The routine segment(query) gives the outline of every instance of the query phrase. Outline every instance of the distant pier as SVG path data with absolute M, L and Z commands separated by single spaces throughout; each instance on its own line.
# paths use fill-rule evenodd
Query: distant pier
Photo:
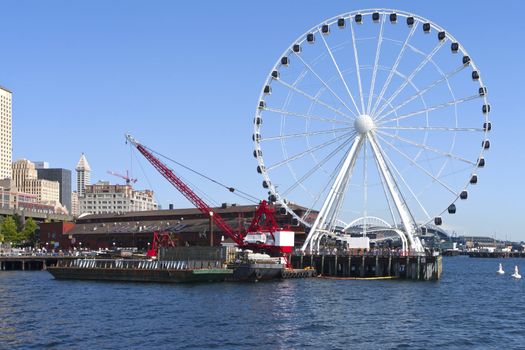
M 468 252 L 467 255 L 472 258 L 525 258 L 525 252 Z

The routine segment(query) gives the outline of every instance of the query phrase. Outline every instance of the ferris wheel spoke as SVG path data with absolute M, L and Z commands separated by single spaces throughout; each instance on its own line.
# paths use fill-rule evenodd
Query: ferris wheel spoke
M 281 109 L 273 108 L 269 107 L 260 108 L 262 109 L 262 110 L 282 115 L 296 117 L 308 120 L 312 120 L 319 121 L 336 124 L 341 124 L 348 125 L 352 122 L 331 118 L 329 118 L 318 116 L 313 115 L 294 112 Z
M 331 152 L 313 167 L 299 179 L 298 179 L 296 183 L 289 187 L 284 191 L 282 195 L 286 196 L 298 186 L 303 183 L 321 168 L 325 164 L 344 148 L 353 140 L 351 136 Z
M 353 127 L 344 127 L 346 128 L 331 129 L 316 131 L 301 133 L 282 135 L 263 138 L 260 139 L 260 142 L 268 141 L 281 140 L 300 137 L 320 135 L 333 133 L 346 132 L 353 129 Z
M 359 113 L 359 109 L 351 92 L 347 84 L 346 80 L 345 80 L 334 56 L 332 51 L 326 41 L 323 35 L 321 35 L 321 38 L 330 56 L 334 66 L 335 67 L 342 82 L 352 102 L 355 107 L 357 112 Z M 356 116 L 355 112 L 354 114 L 353 112 L 354 116 Z
M 302 95 L 313 102 L 320 105 L 325 107 L 333 112 L 342 116 L 349 119 L 353 119 L 350 116 L 344 113 L 330 105 L 311 95 L 296 87 L 292 85 L 287 83 L 281 79 L 277 79 L 276 81 L 280 83 L 282 85 Z
M 373 112 L 375 116 L 375 114 L 380 115 L 383 110 L 395 99 L 412 80 L 426 65 L 439 50 L 444 44 L 447 40 L 447 39 L 439 42 L 439 44 L 435 46 L 433 50 L 426 56 L 414 70 L 403 82 L 396 90 L 386 101 L 380 108 L 377 113 Z
M 420 90 L 415 94 L 406 99 L 405 101 L 391 109 L 390 111 L 382 116 L 382 119 L 389 115 L 395 112 L 399 109 L 403 107 L 417 98 L 423 95 L 441 83 L 447 80 L 456 74 L 462 71 L 467 66 L 461 65 L 460 67 L 436 80 L 424 88 Z M 378 112 L 379 115 L 386 107 L 382 107 Z
M 367 139 L 365 139 L 363 147 L 363 158 L 364 156 L 363 163 L 363 200 L 364 204 L 363 209 L 363 217 L 365 221 L 365 223 L 363 227 L 363 236 L 366 236 L 366 226 L 367 222 L 366 221 L 367 215 L 368 193 L 368 179 L 367 158 Z
M 357 116 L 355 112 L 347 106 L 347 104 L 343 101 L 339 95 L 335 93 L 331 87 L 325 82 L 309 64 L 305 62 L 303 58 L 298 54 L 294 52 L 295 55 L 303 64 L 325 87 L 348 111 L 355 117 Z M 358 111 L 357 107 L 354 101 L 354 104 L 357 110 Z M 346 83 L 343 79 L 343 82 L 346 86 Z M 338 69 L 338 73 L 339 71 L 337 65 L 336 64 L 336 68 Z M 352 100 L 353 102 L 353 98 L 350 94 Z M 330 54 L 332 53 L 331 52 L 328 48 Z M 340 74 L 341 78 L 342 80 L 342 76 Z M 326 43 L 325 41 L 325 45 L 327 45 Z M 333 57 L 332 60 L 334 60 Z
M 384 25 L 386 17 L 387 16 L 383 15 L 376 49 L 375 61 L 373 71 L 371 84 L 369 93 L 367 106 L 366 113 L 370 114 L 371 105 L 372 101 L 372 97 L 375 89 L 375 85 L 378 67 L 379 67 L 379 60 L 381 49 L 383 38 L 383 33 Z
M 355 61 L 358 86 L 359 90 L 361 106 L 361 113 L 364 114 L 365 112 L 364 101 L 364 97 L 362 88 L 362 84 L 360 72 L 359 60 L 356 42 L 355 35 L 355 33 L 352 20 L 350 20 L 350 27 L 351 31 L 353 48 L 354 54 L 354 61 Z
M 463 132 L 484 132 L 484 128 L 468 128 L 446 127 L 440 127 L 424 126 L 420 127 L 402 126 L 380 126 L 375 129 L 378 130 L 403 130 L 426 131 L 440 131 Z
M 477 163 L 461 157 L 453 154 L 449 152 L 445 152 L 435 148 L 428 146 L 424 144 L 420 144 L 399 136 L 378 130 L 377 132 L 382 135 L 389 136 L 387 137 L 393 138 L 416 147 L 424 149 L 448 158 L 455 159 L 472 165 L 476 165 Z
M 473 100 L 480 97 L 478 94 L 467 97 L 453 100 L 440 104 L 416 111 L 411 113 L 399 115 L 395 118 L 384 120 L 383 116 L 376 118 L 376 123 L 380 126 L 387 123 L 402 120 L 411 117 L 416 116 L 421 114 L 438 110 L 452 106 L 469 101 Z
M 401 173 L 390 158 L 386 152 L 383 153 L 383 154 L 387 161 L 394 170 L 397 175 L 408 190 L 412 197 L 413 197 L 420 207 L 425 215 L 430 219 L 431 219 L 430 215 L 420 201 L 417 195 L 416 194 L 408 184 L 408 183 L 404 178 Z
M 349 132 L 347 133 L 332 139 L 326 142 L 316 146 L 312 148 L 310 148 L 293 156 L 283 160 L 267 168 L 267 171 L 270 171 L 283 165 L 284 165 L 301 158 L 315 151 L 317 151 L 321 149 L 339 141 L 350 136 L 353 133 Z
M 397 227 L 397 220 L 396 220 L 389 193 L 388 194 L 387 186 L 385 182 L 385 179 L 381 176 L 379 176 L 382 186 L 383 192 L 385 196 L 388 206 L 391 217 L 394 224 L 394 227 Z M 378 161 L 374 156 L 374 158 L 378 173 L 381 173 L 380 165 L 379 165 Z
M 386 144 L 389 146 L 403 157 L 406 159 L 418 169 L 429 177 L 431 178 L 442 186 L 447 190 L 453 194 L 456 195 L 458 194 L 453 190 L 446 184 L 437 177 L 432 174 L 409 156 L 394 145 L 388 141 L 383 137 L 377 133 L 376 135 Z
M 413 26 L 407 37 L 404 42 L 402 47 L 398 55 L 394 64 L 390 70 L 389 74 L 382 88 L 378 97 L 375 102 L 371 112 L 373 114 L 381 102 L 385 93 L 389 86 L 394 75 L 394 72 L 396 72 L 402 58 L 410 40 L 413 36 L 418 25 L 417 21 Z

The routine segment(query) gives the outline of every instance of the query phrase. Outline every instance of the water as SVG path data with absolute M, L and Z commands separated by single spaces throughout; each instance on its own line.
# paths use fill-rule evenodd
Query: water
M 278 281 L 270 283 L 171 285 L 78 281 L 56 281 L 46 272 L 0 272 L 0 348 L 11 349 L 51 348 L 62 349 L 83 348 L 104 349 L 145 347 L 157 349 L 288 349 L 311 348 L 347 349 L 351 347 L 360 349 L 449 348 L 525 348 L 525 280 L 513 280 L 510 276 L 516 263 L 525 273 L 525 259 L 471 259 L 467 257 L 444 257 L 444 277 L 438 282 L 386 281 L 348 281 L 315 279 Z M 505 277 L 495 273 L 501 260 L 506 271 Z

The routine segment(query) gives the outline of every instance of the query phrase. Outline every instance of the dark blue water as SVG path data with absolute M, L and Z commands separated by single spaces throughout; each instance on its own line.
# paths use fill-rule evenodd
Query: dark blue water
M 225 283 L 220 284 L 168 285 L 55 280 L 46 272 L 0 272 L 0 348 L 114 349 L 123 348 L 193 349 L 289 349 L 312 348 L 332 349 L 443 348 L 525 348 L 525 280 L 510 279 L 511 270 L 516 263 L 525 271 L 525 259 L 502 259 L 507 274 L 501 277 L 496 274 L 498 260 L 452 257 L 444 259 L 444 275 L 440 282 L 380 281 L 348 281 L 315 279 L 243 284 Z

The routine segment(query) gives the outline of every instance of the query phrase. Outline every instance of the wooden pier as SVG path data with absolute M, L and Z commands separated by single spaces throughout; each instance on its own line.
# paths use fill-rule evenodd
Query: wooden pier
M 0 256 L 0 271 L 13 270 L 24 270 L 33 271 L 46 270 L 47 267 L 56 265 L 60 261 L 66 261 L 71 260 L 78 259 L 78 257 L 70 256 L 53 256 L 49 255 L 37 256 L 31 256 Z
M 317 255 L 291 255 L 291 261 L 293 268 L 311 268 L 315 269 L 318 275 L 326 277 L 364 279 L 394 278 L 414 280 L 436 280 L 440 279 L 442 271 L 442 259 L 441 255 L 433 255 L 429 254 L 425 255 L 401 256 L 389 254 L 385 255 L 353 255 L 319 254 Z

